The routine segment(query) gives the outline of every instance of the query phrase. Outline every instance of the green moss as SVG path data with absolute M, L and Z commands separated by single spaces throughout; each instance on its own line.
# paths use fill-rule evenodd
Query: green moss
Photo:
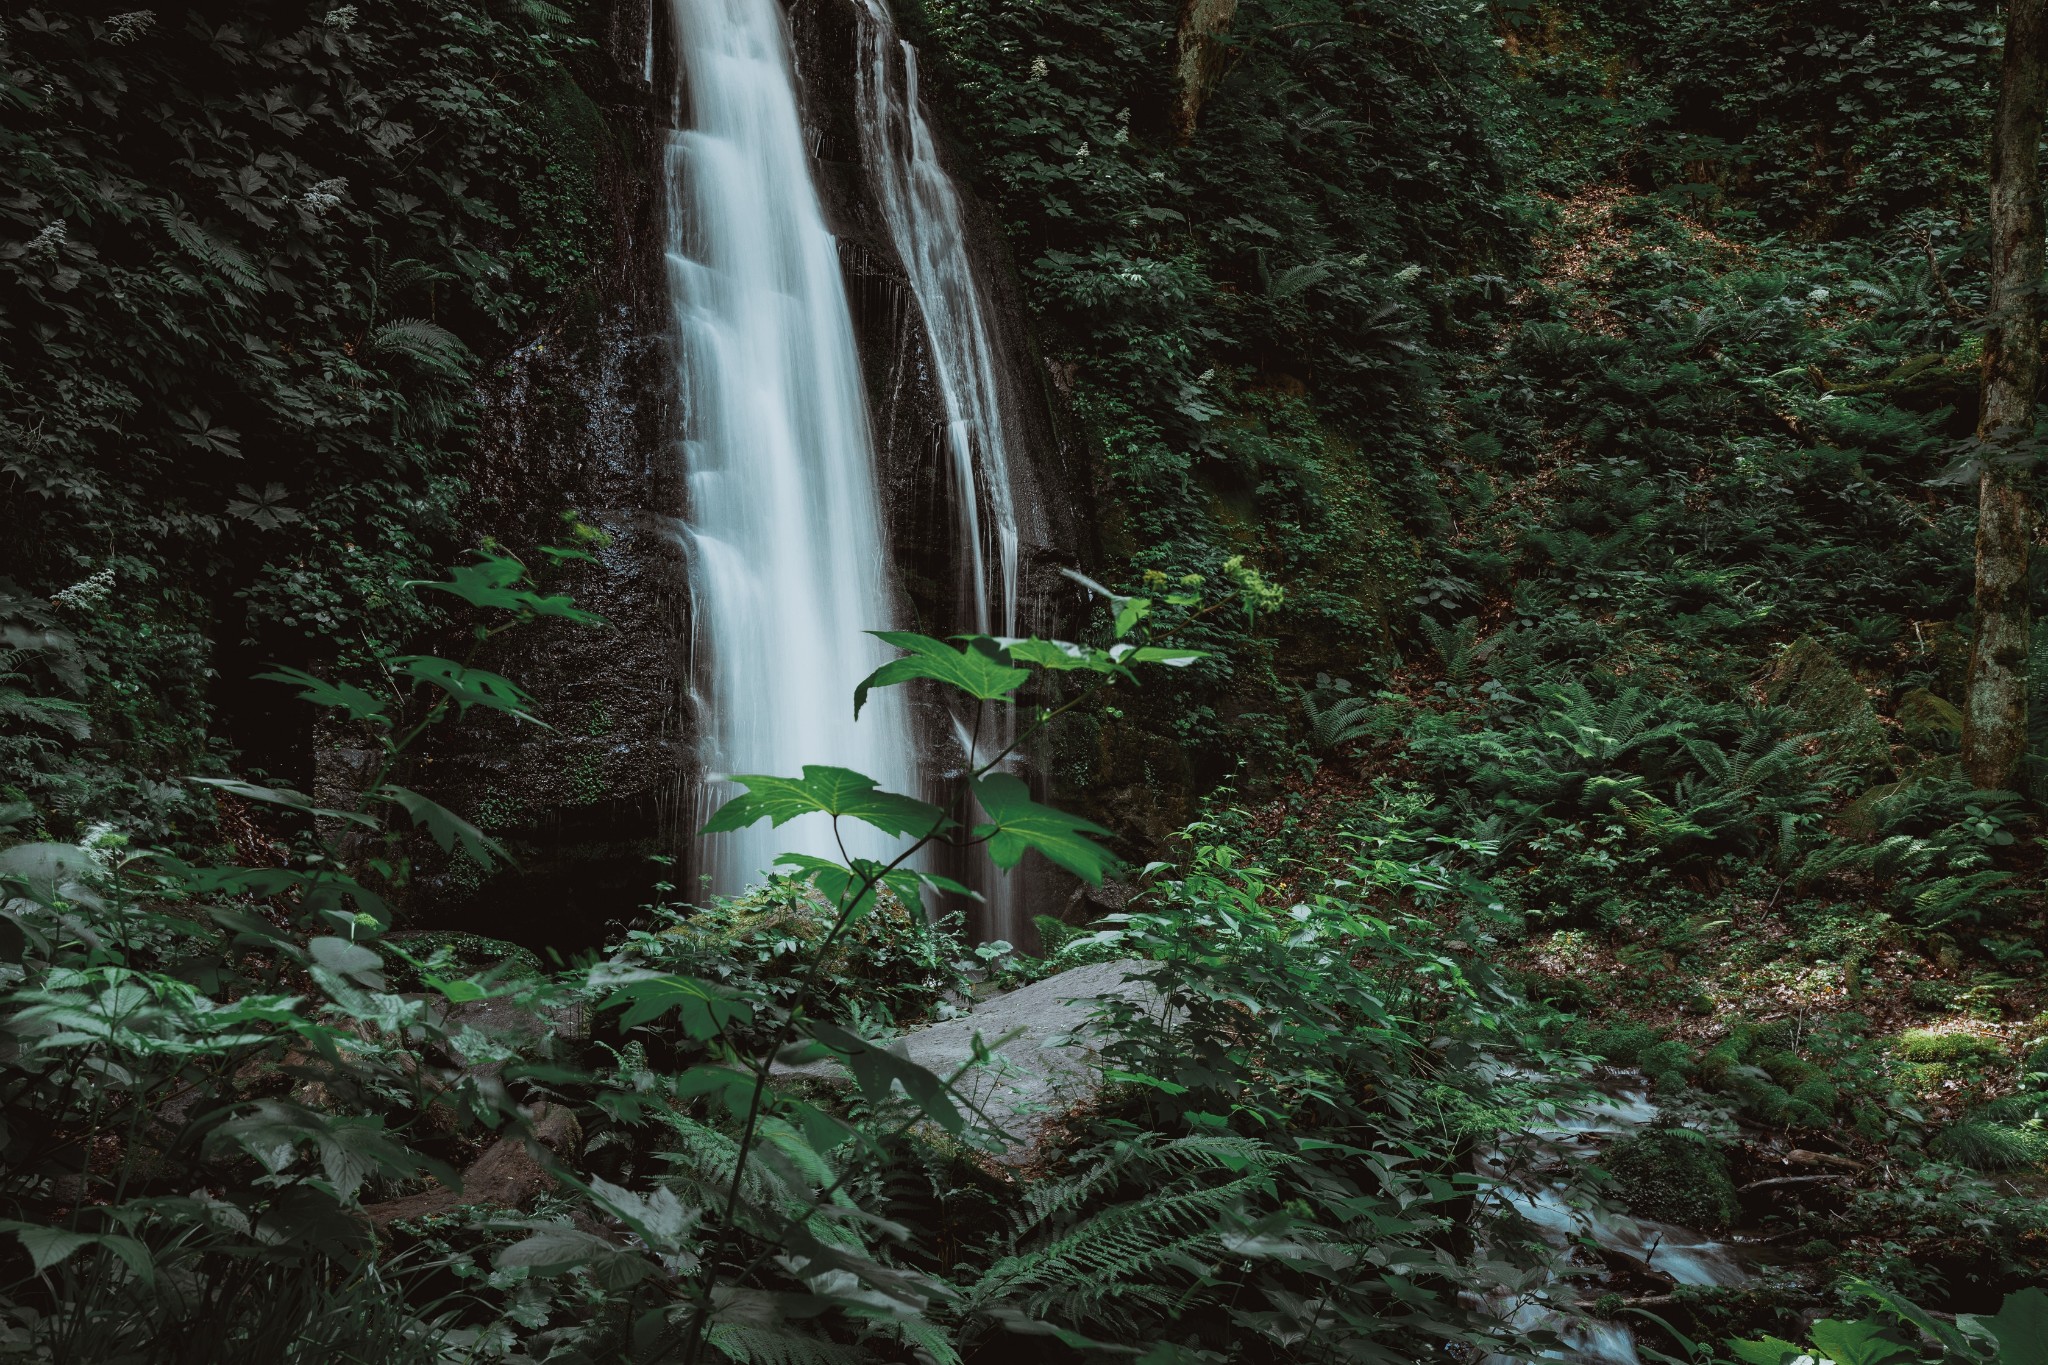
M 1614 1176 L 1616 1192 L 1632 1213 L 1705 1231 L 1721 1230 L 1732 1224 L 1739 1214 L 1739 1203 L 1726 1158 L 1709 1138 L 1687 1129 L 1650 1129 L 1620 1141 L 1606 1153 L 1602 1164 Z
M 2004 1049 L 1997 1040 L 1966 1032 L 1916 1029 L 1901 1034 L 1895 1044 L 1896 1052 L 1907 1061 L 1917 1063 L 1988 1063 L 2002 1059 Z

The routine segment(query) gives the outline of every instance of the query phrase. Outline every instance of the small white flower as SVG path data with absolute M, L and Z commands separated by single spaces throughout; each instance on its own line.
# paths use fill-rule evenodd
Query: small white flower
M 1043 81 L 1047 79 L 1049 70 L 1047 59 L 1042 56 L 1033 58 L 1030 69 L 1031 79 L 1035 81 Z
M 1807 301 L 1817 304 L 1826 302 L 1831 296 L 1831 291 L 1825 287 L 1817 286 L 1807 294 Z
M 347 32 L 355 25 L 358 15 L 355 5 L 343 5 L 329 12 L 323 20 L 325 25 L 342 32 Z
M 1083 142 L 1075 153 L 1076 160 L 1085 160 L 1090 156 L 1091 152 L 1089 144 Z
M 152 10 L 138 10 L 109 16 L 103 23 L 102 40 L 114 45 L 124 45 L 139 38 L 154 24 L 156 16 Z
M 1404 283 L 1410 282 L 1420 277 L 1422 273 L 1422 268 L 1419 264 L 1411 263 L 1395 273 L 1394 280 Z
M 347 189 L 348 183 L 345 178 L 334 178 L 318 182 L 302 195 L 300 201 L 303 207 L 316 215 L 324 213 L 340 206 L 342 193 Z
M 95 609 L 107 600 L 115 585 L 115 572 L 112 566 L 107 566 L 56 594 L 52 600 L 56 603 L 88 610 Z
M 31 253 L 54 252 L 66 239 L 68 228 L 67 221 L 60 217 L 45 225 L 26 245 L 26 250 Z

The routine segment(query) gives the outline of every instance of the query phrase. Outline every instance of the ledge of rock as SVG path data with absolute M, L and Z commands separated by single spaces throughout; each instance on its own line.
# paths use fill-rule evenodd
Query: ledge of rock
M 1097 1049 L 1101 1027 L 1091 1018 L 1098 1002 L 1126 998 L 1163 1017 L 1167 1004 L 1147 978 L 1153 964 L 1132 959 L 1078 967 L 1016 990 L 980 1001 L 965 1015 L 904 1035 L 889 1048 L 944 1078 L 973 1061 L 977 1036 L 990 1046 L 993 1055 L 987 1064 L 969 1071 L 955 1086 L 957 1093 L 976 1107 L 1007 1141 L 1000 1158 L 1011 1165 L 1028 1163 L 1048 1122 L 1095 1094 L 1101 1083 Z M 829 1061 L 782 1069 L 784 1074 L 837 1080 L 847 1076 L 843 1068 Z
M 510 1133 L 494 1142 L 462 1174 L 460 1191 L 440 1188 L 364 1207 L 364 1212 L 380 1230 L 398 1221 L 443 1213 L 464 1205 L 486 1205 L 513 1209 L 522 1208 L 557 1185 L 537 1154 L 536 1145 L 563 1159 L 574 1156 L 582 1141 L 581 1127 L 568 1108 L 542 1103 L 530 1111 L 531 1137 Z

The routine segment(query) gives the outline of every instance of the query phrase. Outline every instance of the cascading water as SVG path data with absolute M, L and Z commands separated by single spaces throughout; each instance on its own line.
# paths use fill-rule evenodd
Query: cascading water
M 973 629 L 986 634 L 1013 636 L 1017 629 L 1019 534 L 1009 468 L 1009 439 L 1003 415 L 1000 372 L 955 188 L 938 160 L 934 137 L 920 110 L 918 59 L 915 48 L 897 37 L 889 12 L 879 0 L 864 0 L 868 49 L 859 82 L 862 139 L 892 241 L 906 269 L 921 312 L 947 424 L 945 439 L 956 489 L 957 529 Z
M 687 125 L 671 135 L 666 166 L 671 237 L 667 260 L 676 320 L 684 411 L 682 450 L 689 492 L 688 550 L 708 809 L 731 791 L 723 773 L 797 774 L 806 763 L 850 767 L 897 791 L 916 792 L 918 773 L 907 709 L 897 688 L 878 692 L 853 724 L 852 689 L 890 653 L 865 632 L 893 624 L 873 448 L 855 339 L 837 256 L 811 177 L 783 17 L 775 0 L 672 0 L 673 29 L 688 103 Z M 823 816 L 778 828 L 761 827 L 704 840 L 699 862 L 715 893 L 741 890 L 785 851 L 838 855 Z M 876 857 L 887 847 L 870 841 L 848 851 Z
M 905 268 L 924 323 L 934 381 L 944 407 L 944 446 L 951 468 L 959 562 L 963 579 L 963 624 L 984 635 L 1015 636 L 1018 631 L 1019 528 L 1010 472 L 1010 435 L 1006 428 L 999 365 L 957 193 L 937 154 L 935 139 L 920 109 L 918 53 L 898 36 L 883 0 L 864 0 L 866 53 L 858 75 L 862 147 L 894 247 Z M 1017 881 L 1002 875 L 983 857 L 976 877 L 987 899 L 981 927 L 988 936 L 1014 940 L 1022 927 Z M 985 719 L 978 737 L 957 721 L 955 738 L 963 757 L 978 765 L 1008 747 L 1014 736 L 1014 717 L 1006 712 Z

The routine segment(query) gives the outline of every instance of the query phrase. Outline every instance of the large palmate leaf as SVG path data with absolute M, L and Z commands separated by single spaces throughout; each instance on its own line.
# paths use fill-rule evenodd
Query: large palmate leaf
M 408 788 L 387 784 L 371 794 L 373 798 L 398 805 L 411 817 L 417 826 L 424 826 L 443 851 L 452 853 L 458 844 L 467 856 L 485 870 L 491 870 L 500 861 L 508 863 L 512 861 L 509 853 L 501 843 L 438 803 Z
M 532 713 L 533 700 L 516 684 L 496 673 L 466 667 L 454 661 L 435 656 L 399 656 L 392 661 L 397 672 L 419 683 L 426 683 L 447 691 L 462 712 L 477 704 L 550 729 Z
M 810 883 L 853 924 L 871 911 L 876 887 L 885 887 L 907 906 L 917 902 L 921 887 L 980 900 L 981 894 L 949 877 L 907 869 L 885 872 L 880 864 L 857 859 L 853 867 L 811 855 L 787 854 L 777 859 L 776 867 L 791 869 L 792 874 Z
M 509 556 L 483 555 L 478 564 L 454 568 L 448 581 L 413 580 L 406 585 L 450 593 L 476 606 L 560 618 L 591 625 L 605 624 L 603 617 L 575 607 L 571 598 L 565 595 L 543 595 L 522 585 L 526 578 L 525 566 Z
M 186 779 L 195 783 L 214 787 L 241 798 L 278 806 L 319 818 L 335 819 L 374 829 L 379 828 L 378 821 L 364 814 L 315 805 L 311 797 L 291 789 L 264 786 L 235 779 L 196 777 Z
M 1008 697 L 1030 677 L 1028 670 L 1014 667 L 998 642 L 986 637 L 970 637 L 958 648 L 942 640 L 907 632 L 873 632 L 877 638 L 906 651 L 906 656 L 883 665 L 857 686 L 855 693 L 855 714 L 857 718 L 872 688 L 888 686 L 915 679 L 930 679 L 950 685 L 978 700 L 998 700 Z
M 619 1027 L 630 1028 L 676 1011 L 687 1034 L 701 1040 L 714 1037 L 730 1022 L 748 1023 L 753 1019 L 752 1007 L 717 987 L 692 977 L 651 973 L 625 978 L 602 1004 L 604 1009 L 625 1008 Z
M 260 680 L 275 681 L 300 688 L 300 698 L 311 703 L 343 709 L 355 720 L 386 719 L 387 701 L 351 684 L 331 683 L 295 668 L 280 665 L 272 671 L 255 675 Z
M 942 1077 L 877 1043 L 866 1040 L 836 1025 L 815 1020 L 806 1022 L 807 1033 L 848 1067 L 863 1095 L 871 1102 L 884 1102 L 899 1084 L 925 1115 L 955 1135 L 962 1132 L 966 1122 Z
M 987 839 L 990 856 L 1000 868 L 1013 868 L 1031 848 L 1092 884 L 1100 884 L 1105 872 L 1115 867 L 1119 860 L 1088 835 L 1110 836 L 1111 831 L 1080 817 L 1032 801 L 1026 783 L 1011 774 L 995 773 L 974 782 L 974 793 L 990 823 L 975 826 L 974 837 Z
M 805 814 L 820 813 L 857 819 L 890 835 L 926 837 L 950 825 L 941 808 L 908 796 L 881 791 L 873 779 L 847 769 L 807 764 L 800 779 L 740 774 L 729 779 L 748 789 L 725 804 L 702 827 L 701 833 L 718 833 L 746 828 L 766 817 L 776 827 Z

